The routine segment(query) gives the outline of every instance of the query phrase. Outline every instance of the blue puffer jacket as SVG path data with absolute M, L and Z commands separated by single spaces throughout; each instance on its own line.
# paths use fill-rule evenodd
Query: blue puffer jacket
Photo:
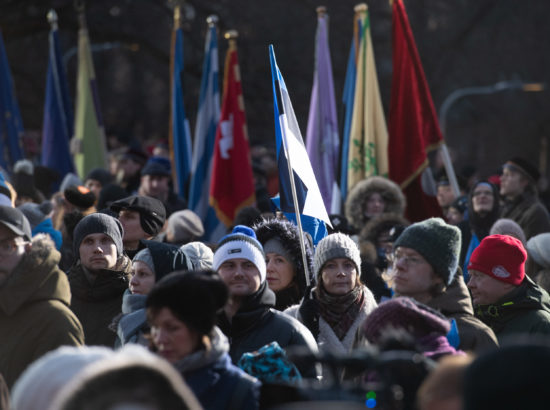
M 212 409 L 259 409 L 260 382 L 231 363 L 231 359 L 228 354 L 229 346 L 228 340 L 216 326 L 211 334 L 212 347 L 208 351 L 202 350 L 194 353 L 175 363 L 175 367 L 179 370 L 186 382 L 205 410 Z

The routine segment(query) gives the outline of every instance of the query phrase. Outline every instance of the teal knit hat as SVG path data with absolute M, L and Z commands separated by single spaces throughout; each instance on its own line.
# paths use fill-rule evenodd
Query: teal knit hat
M 431 218 L 426 220 L 413 224 L 406 228 L 394 243 L 394 249 L 401 247 L 411 248 L 421 254 L 432 267 L 436 275 L 440 276 L 447 286 L 451 283 L 453 279 L 458 266 L 458 262 L 461 246 L 461 232 L 457 227 L 447 224 L 440 218 Z

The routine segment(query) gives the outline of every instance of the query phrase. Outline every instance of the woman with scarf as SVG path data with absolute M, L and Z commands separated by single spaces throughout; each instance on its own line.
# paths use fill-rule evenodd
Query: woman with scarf
M 284 312 L 296 318 L 308 327 L 318 342 L 319 350 L 339 354 L 349 353 L 353 348 L 358 328 L 372 310 L 376 308 L 377 304 L 371 291 L 360 282 L 360 271 L 361 261 L 358 247 L 348 235 L 336 233 L 328 236 L 319 242 L 314 257 L 314 271 L 317 285 L 299 304 L 291 307 Z
M 150 338 L 153 350 L 174 365 L 205 409 L 258 409 L 260 382 L 232 364 L 229 354 L 229 343 L 226 337 L 215 325 L 217 312 L 222 310 L 228 299 L 228 288 L 214 271 L 192 271 L 190 272 L 176 272 L 169 275 L 156 284 L 148 296 L 146 302 L 147 316 L 151 329 Z

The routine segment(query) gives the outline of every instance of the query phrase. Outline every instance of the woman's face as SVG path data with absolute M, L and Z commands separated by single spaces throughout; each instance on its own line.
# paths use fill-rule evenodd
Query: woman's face
M 493 208 L 495 199 L 491 187 L 484 184 L 478 184 L 474 189 L 472 196 L 473 210 L 477 213 L 486 213 L 490 212 Z
M 286 258 L 279 254 L 271 252 L 266 254 L 267 281 L 270 289 L 276 292 L 287 288 L 292 282 L 294 275 L 294 271 L 293 266 Z
M 131 276 L 129 284 L 129 288 L 132 294 L 148 295 L 155 283 L 156 278 L 154 273 L 146 263 L 142 261 L 137 261 L 132 263 L 132 267 Z
M 347 258 L 334 258 L 326 262 L 321 270 L 321 277 L 325 290 L 329 293 L 335 295 L 344 295 L 353 290 L 357 282 L 357 269 L 354 262 Z
M 385 202 L 380 193 L 374 192 L 367 198 L 365 210 L 365 214 L 367 217 L 371 217 L 379 215 L 383 213 L 385 209 Z
M 190 329 L 185 323 L 181 321 L 172 313 L 171 309 L 164 307 L 158 311 L 151 321 L 151 338 L 158 354 L 171 363 L 177 362 L 197 350 L 200 338 L 198 333 Z

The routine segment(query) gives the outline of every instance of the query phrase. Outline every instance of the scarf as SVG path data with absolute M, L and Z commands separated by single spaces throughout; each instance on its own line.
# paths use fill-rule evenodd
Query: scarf
M 362 286 L 357 286 L 351 291 L 344 295 L 331 295 L 325 290 L 321 283 L 318 287 L 316 294 L 318 302 L 320 316 L 328 323 L 339 340 L 343 340 L 351 326 L 352 326 L 364 304 L 365 299 Z

